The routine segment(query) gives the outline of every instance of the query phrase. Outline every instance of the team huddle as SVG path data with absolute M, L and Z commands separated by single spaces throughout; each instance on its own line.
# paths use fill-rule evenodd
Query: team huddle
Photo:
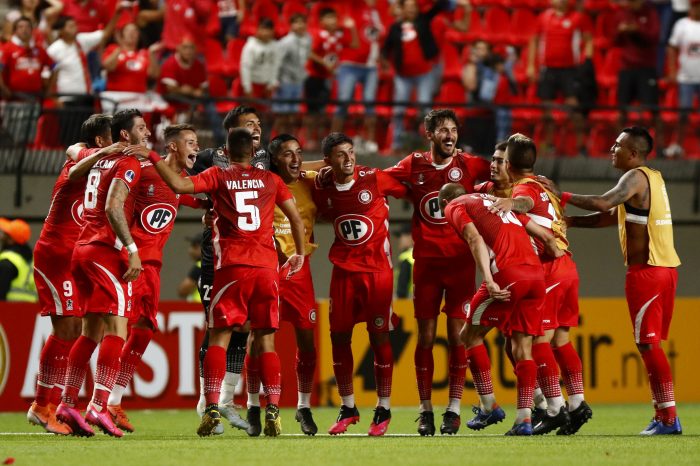
M 295 418 L 304 434 L 317 434 L 310 403 L 316 365 L 314 331 L 318 314 L 308 255 L 314 253 L 313 230 L 316 220 L 330 222 L 336 236 L 328 254 L 332 265 L 329 320 L 333 367 L 341 405 L 337 421 L 327 430 L 330 435 L 342 434 L 361 419 L 354 400 L 352 335 L 355 325 L 364 321 L 373 352 L 377 402 L 368 435 L 384 436 L 390 425 L 393 355 L 389 337 L 397 318 L 392 312 L 393 282 L 387 195 L 413 203 L 414 308 L 419 330 L 414 362 L 420 403 L 417 433 L 431 437 L 436 431 L 432 400 L 433 350 L 439 313 L 445 312 L 449 347 L 449 398 L 440 426 L 440 434 L 456 434 L 462 424 L 460 406 L 468 366 L 480 401 L 466 427 L 479 431 L 507 417 L 495 398 L 485 337 L 494 327 L 507 338 L 506 350 L 517 379 L 517 413 L 508 435 L 575 434 L 593 415 L 584 395 L 582 363 L 568 336 L 578 324 L 578 275 L 566 237 L 567 228 L 619 225 L 621 247 L 628 267 L 626 292 L 635 340 L 647 370 L 656 413 L 642 435 L 680 434 L 670 367 L 660 342 L 667 338 L 672 314 L 679 260 L 674 250 L 670 207 L 661 173 L 644 166 L 654 142 L 645 128 L 624 128 L 611 149 L 613 165 L 624 173 L 615 187 L 601 196 L 564 193 L 552 182 L 535 174 L 536 144 L 519 133 L 496 146 L 491 162 L 458 150 L 458 119 L 450 109 L 432 110 L 424 119 L 430 151 L 412 153 L 385 171 L 356 164 L 352 138 L 332 132 L 321 143 L 323 160 L 305 162 L 298 138 L 287 134 L 276 135 L 263 150 L 261 122 L 254 107 L 239 106 L 224 119 L 226 146 L 200 151 L 194 126 L 176 124 L 165 129 L 165 157 L 147 149 L 149 130 L 138 110 L 123 110 L 111 116 L 96 114 L 82 124 L 82 142 L 67 148 L 67 160 L 54 187 L 51 208 L 35 250 L 35 277 L 43 315 L 52 317 L 53 331 L 42 350 L 35 399 L 27 414 L 28 421 L 59 435 L 93 436 L 93 426 L 116 438 L 135 429 L 122 407 L 122 397 L 157 327 L 162 252 L 181 204 L 202 210 L 205 227 L 202 244 L 202 270 L 199 286 L 208 329 L 200 350 L 199 436 L 222 434 L 224 419 L 251 436 L 280 436 L 281 371 L 274 336 L 282 319 L 295 326 L 298 404 Z M 92 397 L 83 416 L 77 405 L 90 358 L 100 344 Z M 244 369 L 248 395 L 246 418 L 241 417 L 232 399 Z M 585 216 L 564 216 L 566 203 L 598 213 Z M 477 269 L 484 281 L 475 289 Z M 260 401 L 261 386 L 265 402 L 264 418 Z

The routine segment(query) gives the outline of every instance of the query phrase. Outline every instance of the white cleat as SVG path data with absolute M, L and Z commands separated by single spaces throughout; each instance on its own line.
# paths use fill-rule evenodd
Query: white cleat
M 250 428 L 248 422 L 241 417 L 238 412 L 238 406 L 237 406 L 231 402 L 223 404 L 219 404 L 219 411 L 222 417 L 228 420 L 232 427 L 243 430 Z

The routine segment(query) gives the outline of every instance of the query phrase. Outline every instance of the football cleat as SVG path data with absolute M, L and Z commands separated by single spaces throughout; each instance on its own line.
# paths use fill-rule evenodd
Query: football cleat
M 238 407 L 232 402 L 219 405 L 219 411 L 222 417 L 228 421 L 232 427 L 243 430 L 247 430 L 249 426 L 248 422 L 242 418 L 238 412 Z
M 202 418 L 206 408 L 206 401 L 204 396 L 200 396 L 200 397 L 196 406 L 196 410 L 197 414 L 201 419 L 201 416 Z
M 260 406 L 249 406 L 247 412 L 247 419 L 248 427 L 246 430 L 246 432 L 249 436 L 254 437 L 260 436 L 262 431 L 262 427 L 260 418 L 261 414 L 261 410 Z
M 339 414 L 335 423 L 331 427 L 328 431 L 330 435 L 337 435 L 346 432 L 349 425 L 358 423 L 360 419 L 360 415 L 359 412 L 355 406 L 351 408 L 342 405 Z
M 533 435 L 544 435 L 558 428 L 567 429 L 570 419 L 566 406 L 562 406 L 556 416 L 551 416 L 547 415 L 537 424 L 533 426 Z
M 557 435 L 572 435 L 578 432 L 581 427 L 590 419 L 592 418 L 592 410 L 588 404 L 583 400 L 580 405 L 574 410 L 569 412 L 570 421 L 568 425 L 562 427 L 557 431 Z
M 73 432 L 69 426 L 58 421 L 55 415 L 55 409 L 52 409 L 53 405 L 46 406 L 42 407 L 38 406 L 36 402 L 33 402 L 27 413 L 27 419 L 29 423 L 43 427 L 47 432 L 62 435 L 68 435 Z
M 197 430 L 197 434 L 201 437 L 208 436 L 215 434 L 216 427 L 221 424 L 221 415 L 216 404 L 210 404 L 206 409 L 201 419 L 200 425 Z
M 313 418 L 312 413 L 310 408 L 300 408 L 296 410 L 295 420 L 300 423 L 301 431 L 306 435 L 314 436 L 317 432 L 318 428 Z
M 640 433 L 640 435 L 646 436 L 661 435 L 682 435 L 682 429 L 679 418 L 677 416 L 673 423 L 669 425 L 661 421 L 657 421 L 654 426 Z
M 130 433 L 134 431 L 134 427 L 130 422 L 127 415 L 121 407 L 121 405 L 108 405 L 107 408 L 108 411 L 112 417 L 113 422 L 122 430 Z
M 123 436 L 123 432 L 114 424 L 110 413 L 106 408 L 99 412 L 91 403 L 87 409 L 85 420 L 88 423 L 98 428 L 108 435 L 119 438 Z
M 90 437 L 95 434 L 93 430 L 81 415 L 79 410 L 73 407 L 70 407 L 61 403 L 58 407 L 56 413 L 56 418 L 61 422 L 69 426 L 72 431 L 72 435 Z
M 443 415 L 443 421 L 440 427 L 440 431 L 441 435 L 447 434 L 450 435 L 454 435 L 458 433 L 461 423 L 461 419 L 459 415 L 451 411 L 446 411 Z
M 479 407 L 475 406 L 471 409 L 476 416 L 467 422 L 467 427 L 473 430 L 481 430 L 487 427 L 487 426 L 501 422 L 505 419 L 506 415 L 503 409 L 494 404 L 493 408 L 490 412 L 486 412 Z
M 264 432 L 265 436 L 275 437 L 281 435 L 281 420 L 279 414 L 279 409 L 276 405 L 272 404 L 267 404 L 265 412 L 265 425 Z
M 652 430 L 657 426 L 655 425 L 661 421 L 655 417 L 653 417 L 650 422 L 645 429 L 641 432 L 640 431 L 640 435 L 645 435 L 645 432 Z
M 514 424 L 512 428 L 504 434 L 507 436 L 529 436 L 533 435 L 533 430 L 531 422 L 529 420 L 518 424 Z
M 436 429 L 434 423 L 434 413 L 431 411 L 424 411 L 419 413 L 419 417 L 415 420 L 418 421 L 418 428 L 417 430 L 420 436 L 434 436 Z
M 369 436 L 383 436 L 386 432 L 390 423 L 391 419 L 391 413 L 390 409 L 379 406 L 375 408 L 373 420 L 370 426 L 368 433 Z
M 545 408 L 541 408 L 535 407 L 532 411 L 531 419 L 532 425 L 536 425 L 540 423 L 547 415 L 547 409 Z

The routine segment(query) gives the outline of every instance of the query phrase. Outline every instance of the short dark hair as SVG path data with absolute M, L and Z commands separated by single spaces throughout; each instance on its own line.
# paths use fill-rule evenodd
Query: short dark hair
M 623 128 L 622 133 L 629 134 L 632 138 L 637 150 L 645 157 L 653 150 L 654 145 L 654 141 L 648 130 L 646 128 L 637 126 Z
M 533 169 L 536 161 L 537 151 L 535 142 L 531 138 L 519 133 L 513 134 L 515 135 L 510 136 L 507 142 L 507 148 L 508 160 L 511 166 L 517 170 L 522 170 L 529 171 Z
M 12 27 L 12 33 L 16 32 L 19 23 L 22 22 L 28 22 L 33 29 L 33 24 L 31 19 L 25 16 L 21 16 L 13 22 Z
M 93 114 L 82 123 L 80 133 L 81 141 L 85 142 L 91 148 L 97 147 L 96 137 L 101 136 L 111 135 L 111 130 L 112 116 L 107 114 Z
M 433 132 L 437 129 L 438 125 L 448 119 L 452 120 L 457 126 L 459 123 L 458 119 L 454 111 L 447 109 L 433 109 L 426 115 L 424 119 L 424 123 L 426 131 Z
M 334 147 L 345 143 L 349 143 L 353 146 L 353 141 L 350 137 L 343 133 L 339 132 L 332 132 L 323 139 L 321 143 L 321 147 L 324 157 L 329 157 Z
M 505 152 L 507 148 L 507 141 L 499 141 L 495 146 L 495 151 L 500 151 Z
M 331 15 L 337 16 L 337 13 L 335 9 L 330 7 L 324 7 L 319 10 L 319 19 L 320 19 L 326 16 Z
M 228 133 L 227 140 L 227 149 L 229 154 L 229 158 L 234 161 L 239 161 L 251 156 L 252 156 L 253 146 L 253 137 L 251 132 L 244 128 L 234 128 Z
M 126 130 L 129 132 L 133 129 L 134 123 L 134 119 L 137 117 L 142 117 L 142 113 L 137 109 L 131 108 L 129 109 L 125 109 L 117 112 L 112 116 L 111 133 L 113 142 L 118 142 L 120 139 L 120 134 L 121 130 Z
M 258 28 L 270 29 L 274 29 L 274 21 L 269 18 L 265 17 L 260 19 L 258 24 Z
M 254 107 L 241 105 L 234 108 L 228 112 L 223 121 L 223 126 L 226 131 L 239 126 L 239 117 L 242 115 L 249 114 L 251 113 L 259 116 L 257 111 Z
M 63 29 L 69 21 L 75 21 L 75 17 L 65 15 L 61 15 L 54 23 L 52 27 L 52 30 L 57 31 L 59 31 Z
M 295 136 L 288 134 L 279 134 L 272 139 L 268 145 L 267 151 L 272 157 L 277 156 L 280 151 L 283 144 L 290 141 L 295 141 L 299 144 L 299 140 Z
M 171 125 L 165 128 L 164 133 L 164 142 L 167 144 L 179 136 L 181 132 L 186 131 L 191 131 L 196 133 L 196 129 L 193 125 L 189 124 L 174 124 L 176 125 Z
M 292 14 L 289 20 L 289 24 L 291 24 L 301 20 L 302 21 L 307 22 L 307 19 L 305 15 L 301 13 L 295 13 L 293 14 Z

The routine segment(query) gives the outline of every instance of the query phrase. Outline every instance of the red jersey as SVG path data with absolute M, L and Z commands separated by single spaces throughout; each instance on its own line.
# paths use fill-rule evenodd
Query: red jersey
M 35 93 L 40 93 L 43 88 L 42 71 L 45 67 L 50 69 L 54 67 L 54 63 L 48 55 L 43 47 L 33 45 L 26 47 L 20 43 L 14 36 L 11 41 L 7 42 L 2 49 L 0 56 L 0 69 L 2 69 L 4 83 L 14 92 Z
M 123 50 L 119 52 L 117 65 L 115 69 L 107 73 L 107 78 L 106 91 L 118 91 L 146 93 L 148 86 L 148 69 L 150 61 L 148 51 L 144 49 L 134 51 L 127 51 Z M 115 43 L 106 48 L 103 55 L 103 59 L 111 55 L 118 46 Z
M 206 70 L 204 65 L 199 59 L 195 59 L 189 68 L 184 67 L 177 58 L 177 54 L 173 54 L 162 64 L 160 78 L 157 88 L 157 92 L 163 95 L 167 94 L 166 84 L 176 86 L 188 85 L 196 89 L 206 87 L 208 82 Z M 174 103 L 175 108 L 186 108 L 186 104 L 180 104 Z
M 460 238 L 467 224 L 473 223 L 483 238 L 488 248 L 491 261 L 490 266 L 492 274 L 514 267 L 526 265 L 541 267 L 540 262 L 533 248 L 530 238 L 524 228 L 528 218 L 509 212 L 505 214 L 494 214 L 489 212 L 488 207 L 494 203 L 485 194 L 466 194 L 450 202 L 445 209 L 445 216 L 450 225 L 456 230 Z
M 386 33 L 386 29 L 383 22 L 381 15 L 377 8 L 373 8 L 366 5 L 366 3 L 362 3 L 359 7 L 353 8 L 351 12 L 356 25 L 356 29 L 358 34 L 359 44 L 357 48 L 346 47 L 342 49 L 340 57 L 342 62 L 371 66 L 376 66 L 379 55 L 380 45 Z
M 402 76 L 417 76 L 430 72 L 435 64 L 433 60 L 426 60 L 419 42 L 417 31 L 413 22 L 406 21 L 401 24 L 402 68 L 397 72 Z
M 81 231 L 76 244 L 81 245 L 98 243 L 122 251 L 123 245 L 110 226 L 105 210 L 108 192 L 113 180 L 120 180 L 124 182 L 130 191 L 124 205 L 125 218 L 132 224 L 133 211 L 135 198 L 133 188 L 138 185 L 141 171 L 140 163 L 136 158 L 118 153 L 101 159 L 92 168 L 87 178 L 83 203 L 84 209 L 84 225 Z
M 560 15 L 555 9 L 548 9 L 540 14 L 537 23 L 537 33 L 540 37 L 540 62 L 544 67 L 563 68 L 574 67 L 580 63 L 580 56 L 583 33 L 591 33 L 592 27 L 588 15 L 572 10 Z
M 61 14 L 67 16 L 74 18 L 78 27 L 78 32 L 92 32 L 103 28 L 109 21 L 111 16 L 114 11 L 114 2 L 103 0 L 68 0 L 64 2 L 64 7 Z
M 488 180 L 490 176 L 489 162 L 482 158 L 458 152 L 445 164 L 439 166 L 433 163 L 431 152 L 420 153 L 416 152 L 407 156 L 394 166 L 385 170 L 391 176 L 409 186 L 414 209 L 412 224 L 412 232 L 414 243 L 414 257 L 437 258 L 470 255 L 469 248 L 459 237 L 455 236 L 440 211 L 438 199 L 439 190 L 444 184 L 452 182 L 461 184 L 469 194 L 473 192 L 476 180 Z
M 333 223 L 335 238 L 329 252 L 329 259 L 336 266 L 349 271 L 366 272 L 377 272 L 392 269 L 388 220 L 389 208 L 385 198 L 388 194 L 396 198 L 405 197 L 408 188 L 379 170 L 356 165 L 353 181 L 342 185 L 334 183 L 332 176 L 326 177 L 317 176 L 314 194 L 314 201 L 321 215 Z
M 162 42 L 166 50 L 175 50 L 182 41 L 183 37 L 188 36 L 194 40 L 200 53 L 204 53 L 204 41 L 205 35 L 201 32 L 206 24 L 206 19 L 213 5 L 211 0 L 169 0 L 165 2 L 165 12 L 163 24 Z M 214 16 L 217 16 L 215 11 Z
M 334 64 L 338 63 L 341 52 L 345 47 L 349 47 L 350 43 L 350 33 L 343 29 L 339 29 L 334 32 L 330 32 L 324 29 L 320 29 L 312 35 L 312 41 L 311 52 L 322 58 L 323 62 Z M 307 69 L 309 76 L 326 79 L 331 77 L 332 75 L 326 68 L 311 60 L 307 62 Z
M 278 270 L 278 258 L 274 238 L 274 230 L 273 223 L 275 206 L 293 197 L 291 193 L 280 177 L 268 171 L 251 166 L 247 167 L 234 163 L 225 169 L 215 166 L 191 178 L 197 193 L 208 193 L 213 203 L 214 216 L 212 240 L 216 269 L 231 265 L 244 265 Z

